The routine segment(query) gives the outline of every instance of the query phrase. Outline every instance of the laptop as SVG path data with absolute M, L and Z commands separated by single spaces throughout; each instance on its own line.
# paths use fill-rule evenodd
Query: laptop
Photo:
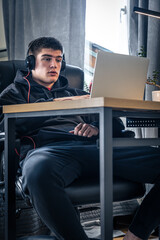
M 139 100 L 143 100 L 144 94 L 145 83 L 147 79 L 147 73 L 148 69 L 149 59 L 141 57 L 113 53 L 111 52 L 99 51 L 97 56 L 92 88 L 91 93 L 91 97 L 107 97 L 125 99 Z

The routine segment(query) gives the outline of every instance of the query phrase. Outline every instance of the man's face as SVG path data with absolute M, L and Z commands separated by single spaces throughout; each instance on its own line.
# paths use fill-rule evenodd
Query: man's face
M 60 50 L 55 50 L 48 48 L 44 48 L 35 56 L 36 60 L 35 68 L 36 69 L 32 70 L 32 74 L 33 80 L 37 82 L 39 84 L 44 86 L 48 88 L 51 88 L 58 79 L 60 73 L 62 61 L 63 54 L 62 53 Z

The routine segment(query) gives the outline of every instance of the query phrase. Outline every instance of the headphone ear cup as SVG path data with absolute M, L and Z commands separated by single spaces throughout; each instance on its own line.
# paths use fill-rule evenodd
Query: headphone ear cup
M 62 62 L 61 71 L 64 71 L 66 67 L 66 63 L 63 59 Z
M 64 71 L 66 67 L 65 55 L 63 54 L 62 64 L 61 69 L 61 71 Z
M 25 62 L 26 68 L 30 70 L 34 70 L 35 68 L 35 59 L 34 55 L 30 55 L 26 57 Z

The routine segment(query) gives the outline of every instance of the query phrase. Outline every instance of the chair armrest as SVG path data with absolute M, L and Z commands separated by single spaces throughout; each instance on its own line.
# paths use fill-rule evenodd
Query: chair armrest
M 5 166 L 4 159 L 4 148 L 5 134 L 4 132 L 0 132 L 0 182 L 3 181 L 4 181 Z M 20 141 L 19 139 L 16 139 L 15 145 L 16 149 L 19 149 Z M 17 157 L 16 160 L 16 171 L 17 171 L 19 164 L 19 157 Z

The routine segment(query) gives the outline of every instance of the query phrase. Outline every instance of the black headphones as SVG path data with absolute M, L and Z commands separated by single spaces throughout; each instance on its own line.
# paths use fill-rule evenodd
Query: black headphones
M 35 69 L 35 56 L 33 55 L 28 55 L 25 60 L 25 64 L 26 68 L 30 70 L 30 71 Z M 66 67 L 65 57 L 64 53 L 62 59 L 61 71 L 64 71 Z
M 30 50 L 33 45 L 37 39 L 33 41 L 29 44 L 27 52 L 27 56 L 25 60 L 25 65 L 28 70 L 30 70 L 30 71 L 35 69 L 35 61 L 36 63 L 35 56 L 33 55 L 29 55 Z M 62 60 L 61 71 L 65 70 L 66 66 L 65 55 L 63 54 Z

